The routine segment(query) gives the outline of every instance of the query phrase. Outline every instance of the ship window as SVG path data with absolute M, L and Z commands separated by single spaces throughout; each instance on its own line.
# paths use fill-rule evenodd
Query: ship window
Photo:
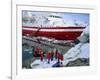
M 49 17 L 53 17 L 51 14 Z
M 48 17 L 60 18 L 62 17 L 59 16 L 55 16 L 51 15 Z
M 62 18 L 59 16 L 54 16 L 57 18 Z

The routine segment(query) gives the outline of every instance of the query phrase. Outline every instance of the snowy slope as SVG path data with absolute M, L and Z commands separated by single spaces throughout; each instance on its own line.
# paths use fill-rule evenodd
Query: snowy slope
M 89 43 L 84 43 L 86 44 L 80 43 L 78 44 L 74 47 L 70 49 L 66 54 L 65 52 L 63 64 L 66 65 L 68 62 L 73 61 L 79 58 L 89 58 Z
M 54 64 L 58 63 L 57 62 L 56 58 L 55 60 L 49 62 L 51 63 L 49 65 L 47 60 L 46 60 L 40 61 L 42 60 L 35 60 L 31 65 L 32 68 L 51 68 Z M 36 66 L 35 67 L 35 65 L 36 65 Z

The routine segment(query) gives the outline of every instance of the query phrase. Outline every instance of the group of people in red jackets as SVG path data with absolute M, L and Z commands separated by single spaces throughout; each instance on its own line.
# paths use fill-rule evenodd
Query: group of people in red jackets
M 39 56 L 41 61 L 43 61 L 44 54 L 41 48 L 35 48 L 34 53 L 34 57 L 38 57 Z
M 58 63 L 63 61 L 63 56 L 56 48 L 56 51 L 54 51 L 52 50 L 46 53 L 46 57 L 48 61 L 48 64 L 51 63 L 49 62 L 54 60 L 52 59 L 57 59 L 58 61 Z M 35 48 L 34 53 L 34 57 L 39 56 L 41 61 L 43 61 L 44 57 L 44 53 L 42 49 L 40 48 Z
M 52 62 L 54 58 L 59 60 L 58 61 L 58 62 L 63 61 L 63 56 L 57 49 L 55 52 L 51 51 L 47 53 L 48 64 L 49 62 L 50 64 L 50 59 Z

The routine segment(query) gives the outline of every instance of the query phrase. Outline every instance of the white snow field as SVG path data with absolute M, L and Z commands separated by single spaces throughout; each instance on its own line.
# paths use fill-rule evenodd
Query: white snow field
M 64 58 L 63 65 L 66 65 L 68 62 L 73 61 L 79 58 L 89 58 L 89 43 L 84 43 L 86 44 L 80 43 L 78 44 L 74 47 L 70 49 L 66 54 L 65 52 Z
M 35 60 L 31 65 L 31 67 L 36 69 L 37 68 L 50 68 L 55 64 L 57 63 L 57 59 L 54 59 L 52 62 L 51 59 L 49 65 L 47 59 L 44 59 L 42 62 L 39 58 L 39 60 Z

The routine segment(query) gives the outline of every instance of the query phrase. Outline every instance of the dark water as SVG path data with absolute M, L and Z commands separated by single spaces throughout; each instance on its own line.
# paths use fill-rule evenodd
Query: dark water
M 29 60 L 27 59 L 33 58 L 33 53 L 30 53 L 30 51 L 25 51 L 24 47 L 22 50 L 22 61 Z

